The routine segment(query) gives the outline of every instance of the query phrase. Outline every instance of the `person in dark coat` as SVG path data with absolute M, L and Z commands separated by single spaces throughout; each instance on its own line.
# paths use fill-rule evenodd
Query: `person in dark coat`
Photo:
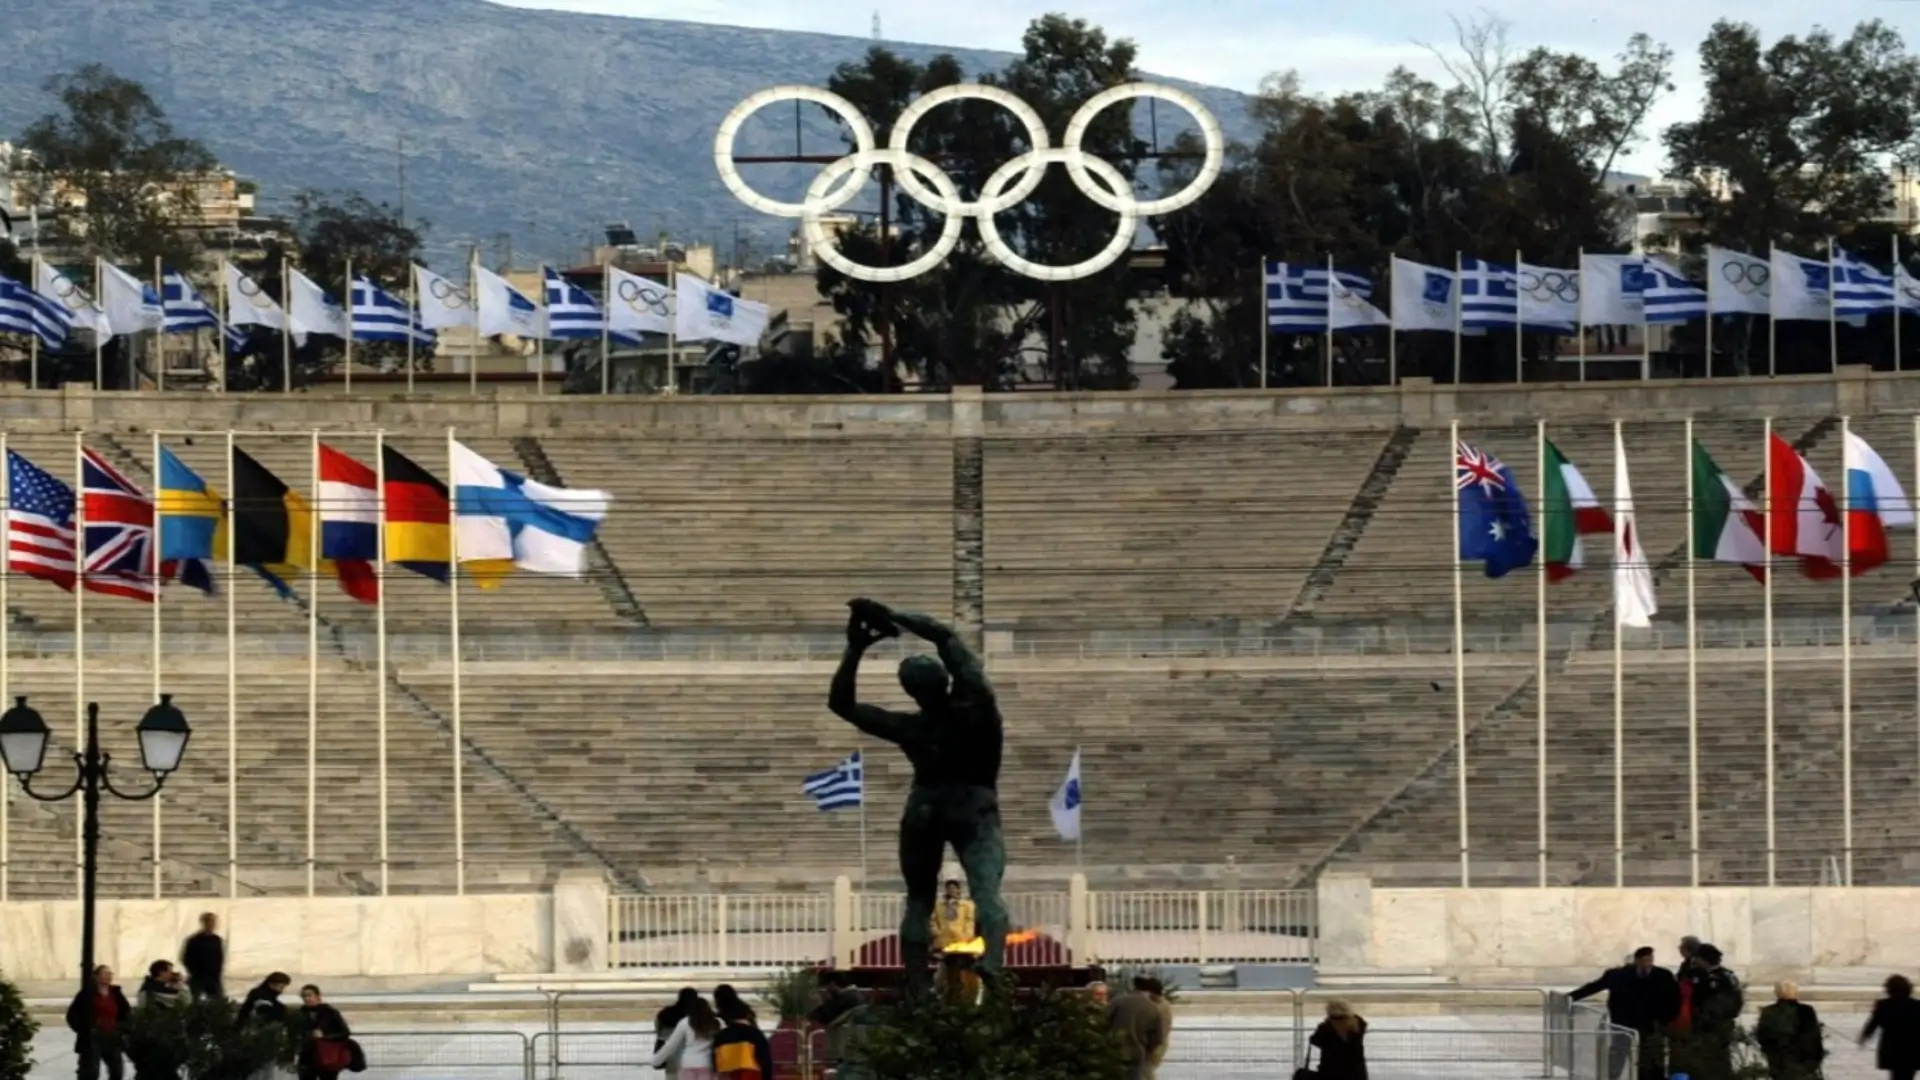
M 1914 999 L 1912 982 L 1903 976 L 1895 975 L 1887 979 L 1884 986 L 1886 996 L 1876 1003 L 1860 1037 L 1862 1047 L 1878 1033 L 1877 1067 L 1887 1072 L 1891 1080 L 1914 1080 L 1920 1072 L 1920 1002 Z
M 1821 1064 L 1826 1055 L 1821 1025 L 1816 1010 L 1798 1000 L 1798 988 L 1792 981 L 1782 981 L 1775 986 L 1776 1001 L 1760 1010 L 1754 1029 L 1754 1036 L 1767 1062 L 1772 1080 L 1820 1080 Z
M 291 983 L 290 976 L 283 972 L 273 972 L 263 982 L 249 991 L 235 1017 L 235 1027 L 254 1022 L 273 1024 L 284 1024 L 288 1014 L 287 1008 L 279 999 Z
M 214 913 L 208 912 L 200 916 L 200 930 L 186 939 L 183 947 L 181 965 L 187 973 L 187 984 L 195 999 L 216 998 L 224 997 L 223 978 L 225 955 L 223 938 L 217 933 L 218 919 Z
M 310 984 L 301 987 L 301 1017 L 303 1030 L 302 1043 L 298 1056 L 299 1080 L 338 1080 L 341 1070 L 321 1068 L 319 1047 L 322 1042 L 347 1043 L 351 1036 L 350 1030 L 341 1013 L 334 1007 L 325 1003 L 317 986 Z
M 1743 991 L 1736 975 L 1722 965 L 1723 955 L 1713 944 L 1700 944 L 1689 959 L 1691 988 L 1682 1011 L 1671 1028 L 1669 1070 L 1676 1074 L 1684 1073 L 1693 1080 L 1732 1080 L 1732 1044 L 1737 1030 L 1737 1018 L 1744 1007 Z
M 1320 1059 L 1316 1067 L 1320 1080 L 1369 1080 L 1363 1041 L 1367 1028 L 1366 1020 L 1357 1015 L 1345 1001 L 1332 1001 L 1326 1007 L 1326 1019 L 1319 1024 L 1308 1040 L 1312 1046 L 1320 1051 Z
M 99 965 L 94 970 L 93 985 L 75 995 L 66 1013 L 66 1024 L 76 1035 L 75 1052 L 82 1060 L 81 1076 L 98 1077 L 103 1070 L 108 1080 L 123 1080 L 124 1068 L 119 1032 L 132 1015 L 132 1007 L 121 988 L 114 983 L 114 973 L 108 965 Z
M 1605 991 L 1609 1018 L 1613 1024 L 1638 1032 L 1640 1049 L 1638 1073 L 1641 1080 L 1661 1080 L 1666 1076 L 1664 1032 L 1679 1012 L 1679 985 L 1671 971 L 1655 966 L 1653 947 L 1643 945 L 1633 953 L 1633 964 L 1606 970 L 1598 978 L 1570 992 L 1569 999 L 1579 1002 Z M 1622 1077 L 1631 1055 L 1631 1046 L 1624 1038 L 1610 1041 L 1608 1077 Z
M 724 1076 L 738 1068 L 737 1060 L 741 1055 L 727 1048 L 741 1045 L 748 1051 L 761 1080 L 774 1080 L 774 1061 L 769 1040 L 758 1024 L 754 1010 L 741 999 L 731 986 L 723 985 L 715 989 L 715 1010 L 724 1025 L 712 1044 L 716 1071 Z

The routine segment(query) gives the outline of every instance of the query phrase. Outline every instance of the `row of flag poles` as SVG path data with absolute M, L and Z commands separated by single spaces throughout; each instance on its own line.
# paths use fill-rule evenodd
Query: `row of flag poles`
M 446 481 L 390 445 L 381 431 L 340 436 L 374 441 L 370 465 L 309 432 L 313 486 L 303 495 L 238 445 L 242 438 L 286 437 L 284 432 L 154 432 L 151 457 L 157 492 L 152 497 L 81 434 L 74 435 L 70 484 L 51 462 L 31 460 L 0 437 L 8 557 L 0 581 L 0 610 L 5 608 L 15 575 L 32 578 L 72 593 L 75 628 L 76 738 L 80 738 L 85 696 L 85 602 L 89 593 L 146 603 L 152 607 L 152 680 L 156 697 L 166 676 L 162 612 L 166 586 L 179 585 L 207 596 L 224 594 L 227 638 L 228 870 L 230 889 L 237 896 L 239 868 L 237 638 L 234 577 L 241 566 L 257 574 L 285 599 L 295 599 L 294 582 L 307 581 L 308 661 L 307 883 L 315 890 L 319 581 L 331 577 L 349 597 L 376 610 L 380 884 L 388 889 L 387 647 L 386 578 L 392 566 L 447 586 L 452 658 L 453 794 L 457 889 L 465 890 L 459 578 L 483 589 L 497 589 L 515 570 L 578 578 L 612 498 L 604 491 L 561 489 L 499 466 L 446 434 Z M 169 438 L 224 436 L 225 496 L 167 446 Z M 161 895 L 162 813 L 156 799 L 153 826 L 155 896 Z M 6 898 L 7 802 L 0 799 L 0 902 Z M 0 619 L 0 696 L 9 691 L 8 620 Z
M 602 267 L 606 306 L 550 267 L 543 267 L 541 296 L 537 302 L 474 260 L 463 285 L 415 264 L 400 296 L 348 264 L 343 275 L 345 303 L 283 260 L 281 296 L 274 298 L 236 266 L 223 262 L 212 305 L 185 275 L 156 262 L 149 283 L 104 260 L 95 259 L 92 295 L 36 254 L 31 263 L 31 284 L 0 276 L 0 332 L 27 336 L 35 386 L 40 349 L 61 350 L 75 332 L 88 334 L 95 352 L 96 389 L 104 383 L 102 348 L 111 339 L 151 333 L 156 344 L 161 336 L 214 331 L 231 353 L 247 346 L 246 328 L 262 327 L 280 332 L 284 385 L 291 385 L 292 350 L 315 334 L 343 342 L 345 379 L 350 389 L 355 343 L 405 344 L 409 389 L 413 383 L 415 349 L 434 349 L 438 331 L 467 326 L 480 338 L 510 335 L 536 343 L 535 373 L 544 390 L 546 341 L 600 341 L 602 393 L 611 391 L 609 357 L 614 344 L 637 348 L 644 332 L 666 335 L 670 366 L 678 343 L 718 341 L 746 346 L 757 345 L 769 322 L 768 306 L 737 297 L 694 275 L 671 271 L 666 284 L 607 265 Z M 164 364 L 154 365 L 157 388 L 164 388 Z M 470 384 L 477 390 L 477 362 L 469 365 Z
M 1774 248 L 1764 257 L 1720 247 L 1707 248 L 1704 283 L 1696 283 L 1658 256 L 1581 253 L 1573 269 L 1530 265 L 1519 252 L 1508 265 L 1459 255 L 1451 269 L 1394 257 L 1389 270 L 1389 312 L 1376 306 L 1374 283 L 1365 275 L 1326 265 L 1269 261 L 1262 266 L 1261 386 L 1266 386 L 1268 338 L 1274 334 L 1325 334 L 1327 383 L 1331 387 L 1333 333 L 1383 328 L 1388 329 L 1390 384 L 1397 383 L 1397 333 L 1441 332 L 1454 334 L 1454 381 L 1460 380 L 1462 338 L 1494 330 L 1515 331 L 1515 377 L 1519 381 L 1525 333 L 1578 336 L 1580 363 L 1586 360 L 1585 329 L 1590 326 L 1641 326 L 1643 378 L 1650 361 L 1647 328 L 1705 320 L 1708 356 L 1712 355 L 1715 318 L 1732 315 L 1767 316 L 1771 327 L 1781 321 L 1825 322 L 1831 327 L 1833 363 L 1838 365 L 1838 324 L 1859 325 L 1872 316 L 1920 315 L 1920 281 L 1899 261 L 1897 238 L 1887 272 L 1830 242 L 1825 258 L 1809 258 Z M 1900 319 L 1893 319 L 1895 366 L 1900 364 Z M 1769 329 L 1768 374 L 1774 374 L 1775 334 Z
M 1773 574 L 1793 565 L 1808 579 L 1837 581 L 1843 626 L 1851 625 L 1851 579 L 1885 565 L 1890 559 L 1889 530 L 1915 527 L 1915 507 L 1890 465 L 1841 418 L 1843 476 L 1837 497 L 1800 452 L 1766 425 L 1761 453 L 1763 505 L 1757 507 L 1695 437 L 1691 418 L 1685 424 L 1687 536 L 1684 561 L 1687 614 L 1687 715 L 1691 875 L 1697 887 L 1701 878 L 1699 732 L 1697 681 L 1696 569 L 1702 563 L 1739 566 L 1760 583 L 1764 596 L 1766 874 L 1769 887 L 1776 884 Z M 1547 600 L 1550 583 L 1567 579 L 1587 566 L 1585 537 L 1612 536 L 1614 884 L 1625 883 L 1623 628 L 1650 628 L 1659 609 L 1651 561 L 1641 544 L 1620 421 L 1614 422 L 1614 480 L 1611 512 L 1597 497 L 1583 473 L 1550 441 L 1544 420 L 1535 429 L 1544 534 L 1535 528 L 1528 501 L 1507 464 L 1461 439 L 1458 421 L 1452 425 L 1454 669 L 1460 862 L 1462 886 L 1470 883 L 1470 864 L 1463 573 L 1466 563 L 1479 563 L 1488 578 L 1503 578 L 1528 566 L 1535 569 L 1537 620 L 1538 853 L 1540 884 L 1548 884 L 1547 691 Z M 1843 883 L 1854 883 L 1851 632 L 1841 634 Z M 1920 492 L 1920 445 L 1917 440 L 1913 485 Z M 1914 418 L 1915 438 L 1920 441 L 1920 417 Z

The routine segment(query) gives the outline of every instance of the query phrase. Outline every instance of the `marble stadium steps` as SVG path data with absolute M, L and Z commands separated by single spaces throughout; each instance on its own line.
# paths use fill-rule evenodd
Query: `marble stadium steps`
M 308 678 L 304 664 L 255 665 L 237 681 L 237 829 L 230 830 L 227 796 L 229 734 L 224 670 L 172 671 L 164 685 L 195 727 L 186 765 L 168 781 L 162 814 L 162 867 L 170 889 L 225 892 L 229 831 L 237 835 L 242 893 L 285 893 L 305 890 Z M 335 662 L 321 670 L 317 717 L 315 858 L 322 892 L 365 891 L 379 886 L 377 687 L 372 672 Z M 451 741 L 405 702 L 390 696 L 387 745 L 390 885 L 398 891 L 440 891 L 454 882 Z M 468 756 L 463 779 L 470 884 L 544 882 L 555 868 L 578 862 L 578 855 L 523 800 Z M 152 701 L 149 671 L 88 670 L 85 697 L 101 704 L 104 739 L 138 772 L 131 728 Z M 103 836 L 145 856 L 135 868 L 118 859 L 103 894 L 141 896 L 151 893 L 152 820 L 149 806 L 108 802 L 103 814 Z M 29 694 L 65 746 L 73 741 L 74 688 L 71 670 L 24 670 L 15 664 L 14 692 Z M 47 887 L 54 896 L 71 893 L 71 820 L 54 826 L 67 831 L 61 871 L 23 881 L 20 848 L 15 847 L 14 894 Z
M 1707 884 L 1765 884 L 1764 682 L 1757 650 L 1702 653 L 1698 666 L 1702 873 Z M 1838 651 L 1782 650 L 1775 665 L 1777 871 L 1783 884 L 1815 884 L 1827 859 L 1842 852 L 1841 692 Z M 1689 879 L 1686 672 L 1683 659 L 1628 654 L 1623 667 L 1627 884 L 1686 884 Z M 1549 850 L 1556 877 L 1595 885 L 1613 883 L 1613 682 L 1610 658 L 1592 654 L 1548 683 Z M 1894 884 L 1913 872 L 1902 864 L 1920 820 L 1915 801 L 1915 695 L 1911 657 L 1855 655 L 1853 684 L 1855 876 L 1862 884 Z M 1469 825 L 1477 882 L 1533 883 L 1537 832 L 1537 712 L 1530 706 L 1484 724 L 1469 744 Z M 1453 769 L 1449 766 L 1362 835 L 1342 859 L 1397 867 L 1397 880 L 1417 881 L 1411 864 L 1427 864 L 1430 885 L 1457 882 L 1458 820 Z
M 1078 746 L 1089 797 L 1084 844 L 1088 859 L 1136 863 L 1305 864 L 1443 750 L 1452 735 L 1452 695 L 1433 690 L 1434 671 L 1282 672 L 1220 668 L 1189 672 L 1011 667 L 994 676 L 1009 729 L 1000 796 L 1010 860 L 1031 865 L 1065 857 L 1045 807 Z M 526 679 L 514 672 L 469 670 L 464 678 L 466 733 L 624 869 L 765 864 L 766 850 L 737 843 L 741 835 L 776 836 L 782 865 L 852 870 L 858 838 L 848 814 L 819 814 L 799 791 L 800 780 L 862 746 L 868 754 L 869 840 L 881 869 L 891 865 L 891 833 L 911 774 L 898 750 L 858 735 L 824 708 L 829 665 L 782 665 L 780 671 L 715 666 L 661 670 L 608 666 L 577 671 L 560 684 Z M 887 664 L 874 664 L 862 690 L 875 702 L 903 708 Z M 450 688 L 410 675 L 439 704 Z M 530 712 L 552 720 L 535 726 L 524 722 Z M 1486 709 L 1490 690 L 1470 702 Z
M 1319 612 L 1322 618 L 1378 619 L 1384 613 L 1443 625 L 1452 618 L 1452 496 L 1447 428 L 1424 429 Z M 1682 423 L 1629 423 L 1623 429 L 1643 545 L 1657 563 L 1682 550 L 1687 538 L 1685 434 Z M 1531 571 L 1492 581 L 1471 564 L 1463 576 L 1464 612 L 1468 622 L 1532 623 L 1536 589 Z M 1764 591 L 1739 567 L 1702 563 L 1695 568 L 1695 600 L 1699 619 L 1761 620 Z M 1764 465 L 1761 421 L 1703 419 L 1695 422 L 1695 435 L 1722 468 L 1741 485 L 1758 478 Z M 1589 481 L 1603 505 L 1613 505 L 1612 425 L 1549 425 L 1546 435 Z M 1537 516 L 1541 499 L 1534 429 L 1461 427 L 1461 439 L 1495 454 L 1512 469 Z M 1776 618 L 1838 618 L 1840 598 L 1836 584 L 1806 580 L 1790 567 L 1776 577 L 1774 603 Z M 1605 611 L 1610 603 L 1609 578 L 1601 571 L 1551 586 L 1548 618 L 1558 621 Z M 1904 477 L 1912 471 L 1913 443 L 1910 421 L 1876 418 L 1857 428 Z M 1906 571 L 1887 570 L 1855 581 L 1855 610 L 1896 603 L 1906 597 Z M 1657 577 L 1661 607 L 1658 624 L 1685 626 L 1684 561 L 1677 560 Z M 1841 445 L 1837 424 L 1830 424 L 1806 456 L 1832 489 L 1839 484 Z M 1820 418 L 1777 419 L 1774 430 L 1791 443 L 1814 429 Z M 1893 537 L 1895 567 L 1914 566 L 1913 533 L 1904 530 Z M 1611 550 L 1606 537 L 1587 541 L 1588 565 L 1604 570 Z
M 953 585 L 953 448 L 950 440 L 832 438 L 590 439 L 544 437 L 540 444 L 567 486 L 614 491 L 615 509 L 600 532 L 603 545 L 655 626 L 753 631 L 838 628 L 844 625 L 846 599 L 868 594 L 900 607 L 942 613 L 951 610 Z
M 984 447 L 986 610 L 990 625 L 1043 628 L 1107 628 L 1240 618 L 1276 619 L 1288 610 L 1374 466 L 1388 433 L 1262 433 L 1164 436 L 1102 436 L 988 441 Z

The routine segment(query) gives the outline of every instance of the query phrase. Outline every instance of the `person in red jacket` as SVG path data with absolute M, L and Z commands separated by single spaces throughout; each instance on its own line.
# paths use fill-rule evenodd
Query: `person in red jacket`
M 132 1007 L 119 986 L 114 984 L 114 972 L 106 964 L 94 968 L 92 985 L 76 994 L 67 1011 L 66 1024 L 76 1035 L 75 1053 L 80 1056 L 82 1063 L 81 1076 L 97 1078 L 103 1068 L 109 1080 L 123 1080 L 124 1064 L 120 1046 L 120 1030 L 132 1013 Z

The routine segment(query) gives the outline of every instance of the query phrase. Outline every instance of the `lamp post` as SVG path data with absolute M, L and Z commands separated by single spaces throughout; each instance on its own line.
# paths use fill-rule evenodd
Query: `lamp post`
M 78 794 L 82 800 L 83 871 L 80 982 L 82 995 L 93 986 L 97 852 L 100 833 L 98 815 L 102 789 L 128 801 L 148 800 L 158 794 L 169 775 L 179 768 L 192 731 L 182 713 L 171 702 L 171 695 L 164 694 L 135 727 L 144 768 L 154 776 L 153 788 L 143 793 L 128 793 L 113 785 L 110 775 L 111 756 L 100 749 L 98 703 L 87 703 L 84 750 L 74 754 L 77 776 L 70 786 L 54 795 L 33 790 L 32 781 L 44 763 L 51 732 L 40 714 L 29 706 L 25 695 L 16 696 L 14 706 L 0 716 L 0 758 L 8 772 L 20 779 L 23 791 L 38 801 L 59 802 Z M 94 1080 L 98 1069 L 93 1039 L 94 1010 L 80 1010 L 85 1028 L 80 1032 L 79 1080 Z

